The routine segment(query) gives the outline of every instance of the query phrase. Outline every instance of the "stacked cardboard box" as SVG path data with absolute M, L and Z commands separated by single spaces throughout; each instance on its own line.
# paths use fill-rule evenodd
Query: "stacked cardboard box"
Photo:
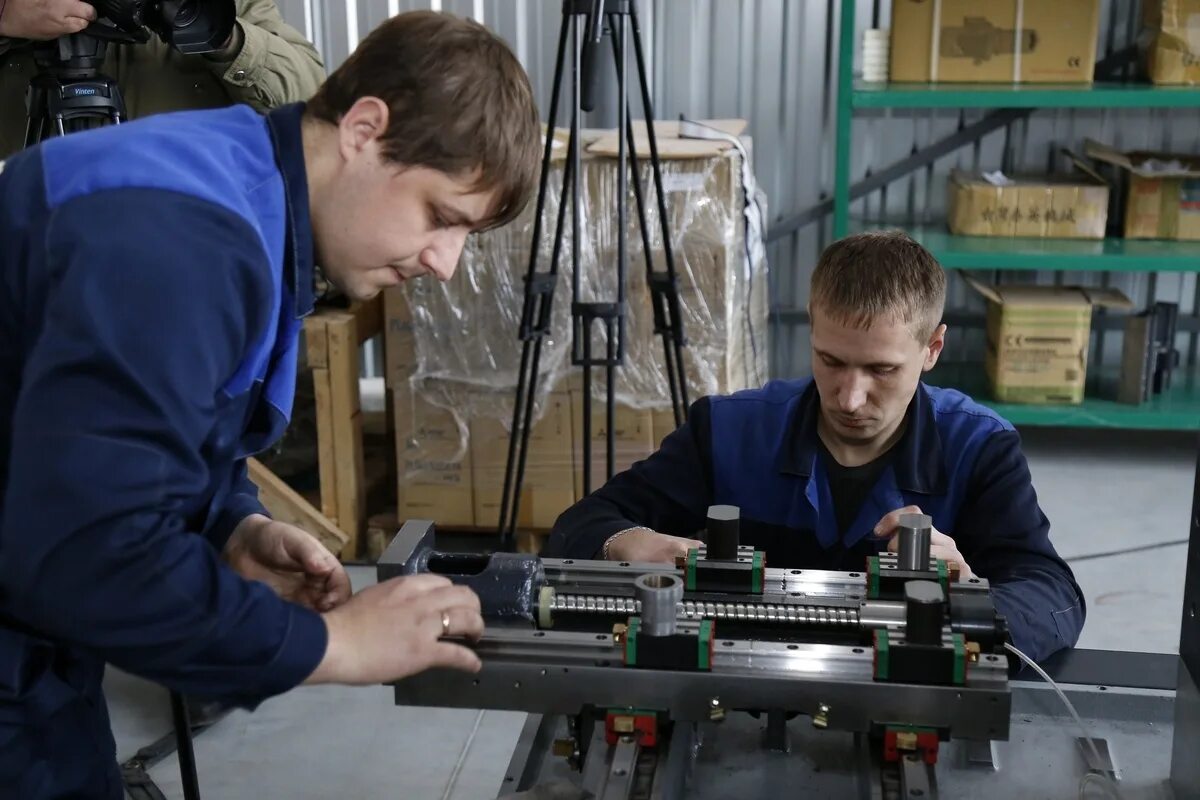
M 1126 238 L 1154 238 L 1184 240 L 1200 240 L 1200 156 L 1142 151 L 1121 152 L 1099 142 L 1088 139 L 1085 152 L 1096 160 L 1116 166 L 1128 175 L 1129 184 L 1124 213 L 1124 234 Z
M 575 502 L 575 453 L 571 399 L 568 392 L 553 392 L 548 396 L 542 418 L 531 428 L 518 519 L 519 527 L 543 530 L 551 528 L 559 514 Z M 472 420 L 470 427 L 470 444 L 474 478 L 475 503 L 474 510 L 475 524 L 482 527 L 496 526 L 500 519 L 510 437 L 506 424 L 496 419 Z
M 726 393 L 761 384 L 768 378 L 767 338 L 768 300 L 764 265 L 756 263 L 748 278 L 745 268 L 744 205 L 741 156 L 724 141 L 681 139 L 678 122 L 659 122 L 655 127 L 664 174 L 663 185 L 684 329 L 690 343 L 683 353 L 690 399 L 713 393 Z M 661 337 L 655 336 L 651 294 L 646 277 L 645 249 L 631 196 L 627 237 L 633 253 L 628 266 L 628 364 L 622 371 L 621 396 L 639 407 L 661 407 L 669 396 Z M 589 193 L 600 216 L 595 217 L 593 233 L 597 257 L 590 264 L 589 283 L 609 295 L 615 293 L 617 238 L 616 213 L 618 139 L 611 133 L 592 142 L 587 152 L 597 159 L 589 173 Z M 657 205 L 647 198 L 651 264 L 656 272 L 666 272 L 666 257 Z M 746 124 L 741 120 L 716 120 L 706 123 L 730 135 L 741 136 Z M 635 123 L 635 145 L 642 154 L 649 148 L 643 123 Z M 650 167 L 642 161 L 642 185 L 652 186 Z
M 893 0 L 890 80 L 898 82 L 1015 82 L 1090 83 L 1093 79 L 1099 20 L 1099 0 L 947 0 L 920 2 Z
M 470 238 L 453 280 L 445 283 L 420 282 L 388 293 L 388 380 L 394 394 L 402 518 L 419 512 L 444 524 L 493 527 L 498 523 L 508 451 L 508 431 L 522 345 L 517 336 L 534 223 L 532 202 L 519 218 L 506 227 Z M 687 343 L 683 356 L 691 398 L 757 385 L 767 378 L 767 301 L 765 263 L 756 256 L 754 278 L 746 280 L 742 159 L 729 143 L 679 140 L 677 123 L 657 126 L 664 166 L 663 180 Z M 519 519 L 521 525 L 545 530 L 581 492 L 582 417 L 578 375 L 570 359 L 571 241 L 568 235 L 560 254 L 560 278 L 555 291 L 554 312 L 541 356 L 538 405 L 546 411 L 532 431 Z M 661 336 L 655 335 L 643 242 L 631 188 L 629 201 L 626 364 L 618 370 L 617 469 L 648 455 L 660 439 L 650 409 L 663 407 L 670 397 Z M 615 139 L 592 131 L 585 136 L 581 188 L 582 244 L 578 253 L 581 300 L 610 300 L 616 293 L 617 228 Z M 558 212 L 562 161 L 554 161 L 538 247 L 542 272 L 548 264 Z M 596 400 L 593 430 L 593 489 L 606 476 L 603 403 Z M 657 202 L 648 197 L 649 252 L 656 271 L 666 267 Z M 715 126 L 737 135 L 744 129 L 743 121 L 715 121 Z M 642 185 L 651 187 L 648 164 L 642 162 Z M 603 353 L 604 341 L 596 325 L 595 352 Z
M 400 519 L 432 519 L 447 526 L 473 526 L 475 522 L 471 456 L 462 427 L 452 412 L 433 403 L 424 396 L 413 381 L 417 368 L 416 351 L 411 312 L 403 287 L 385 293 L 385 350 L 387 359 L 385 380 L 390 390 L 393 403 L 398 473 L 397 514 Z
M 1090 339 L 1090 325 L 1093 307 L 1130 308 L 1131 302 L 1118 289 L 1016 285 L 988 285 L 968 277 L 967 282 L 987 300 L 987 349 L 985 366 L 992 396 L 1002 402 L 1042 404 L 1079 404 L 1083 399 Z
M 617 404 L 614 408 L 613 440 L 614 474 L 620 473 L 651 454 L 655 448 L 652 412 Z M 593 397 L 591 420 L 590 484 L 588 490 L 593 491 L 603 485 L 607 477 L 607 413 L 604 400 Z M 573 438 L 576 444 L 576 464 L 574 485 L 576 497 L 584 497 L 583 474 L 583 394 L 579 391 L 571 391 Z
M 1183 84 L 1194 85 L 1200 82 L 1200 0 L 1142 0 L 1142 35 L 1139 39 L 1145 71 L 1155 84 Z
M 1076 238 L 1103 239 L 1105 232 L 1109 192 L 1102 180 L 1088 176 L 1065 178 L 1046 176 L 1006 176 L 995 173 L 977 174 L 954 170 L 948 183 L 948 221 L 951 232 L 956 234 L 1001 237 Z

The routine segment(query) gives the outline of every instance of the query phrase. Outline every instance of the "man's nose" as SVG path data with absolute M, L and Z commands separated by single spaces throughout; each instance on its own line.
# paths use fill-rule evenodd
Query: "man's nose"
M 468 231 L 456 228 L 445 231 L 432 248 L 427 249 L 423 260 L 426 267 L 438 280 L 443 282 L 448 281 L 453 277 L 463 249 Z
M 856 370 L 849 370 L 838 394 L 838 398 L 840 410 L 848 414 L 855 413 L 865 405 L 868 392 L 868 383 L 866 377 Z

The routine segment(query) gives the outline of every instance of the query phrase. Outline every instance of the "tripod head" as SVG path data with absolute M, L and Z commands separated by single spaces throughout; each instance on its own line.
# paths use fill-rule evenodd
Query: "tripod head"
M 34 59 L 39 69 L 30 82 L 26 95 L 27 120 L 25 146 L 31 146 L 47 138 L 109 124 L 118 124 L 126 118 L 125 106 L 116 82 L 98 72 L 106 54 L 108 41 L 138 41 L 132 39 L 93 35 L 94 24 L 86 31 L 39 43 L 34 48 Z

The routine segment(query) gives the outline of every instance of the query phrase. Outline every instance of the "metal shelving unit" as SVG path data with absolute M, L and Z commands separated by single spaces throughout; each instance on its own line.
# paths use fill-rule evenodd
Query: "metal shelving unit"
M 849 218 L 852 145 L 851 128 L 857 109 L 977 108 L 1000 109 L 1078 108 L 1200 108 L 1200 87 L 1177 87 L 1099 82 L 1089 85 L 1004 84 L 878 84 L 854 81 L 855 2 L 842 0 L 840 22 L 834 192 L 832 214 L 835 239 L 866 226 L 855 225 Z M 946 268 L 976 270 L 1048 270 L 1109 272 L 1200 272 L 1200 242 L 1119 239 L 1083 240 L 953 236 L 945 227 L 909 226 L 909 233 L 931 251 Z M 989 401 L 981 363 L 968 370 L 957 364 L 931 373 L 931 384 L 956 386 L 992 407 L 1015 424 L 1140 429 L 1200 429 L 1200 373 L 1193 369 L 1178 371 L 1170 391 L 1138 407 L 1100 398 L 1114 396 L 1103 379 L 1088 380 L 1090 393 L 1081 405 L 1051 406 L 1004 404 Z

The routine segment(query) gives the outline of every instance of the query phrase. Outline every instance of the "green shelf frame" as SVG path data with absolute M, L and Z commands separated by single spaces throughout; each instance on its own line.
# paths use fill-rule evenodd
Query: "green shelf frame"
M 875 108 L 1128 108 L 1200 108 L 1200 88 L 1188 86 L 1159 86 L 1148 84 L 1099 82 L 1091 85 L 1069 84 L 977 84 L 875 83 L 855 81 L 850 103 L 854 109 Z
M 1032 270 L 1158 272 L 1192 272 L 1200 270 L 1200 241 L 1134 240 L 1115 238 L 1095 240 L 1049 239 L 1014 237 L 988 237 L 955 235 L 940 227 L 924 226 L 851 225 L 852 230 L 900 227 L 934 254 L 945 268 L 971 270 Z
M 852 72 L 855 49 L 855 2 L 842 0 L 839 27 L 838 84 L 832 221 L 834 239 L 844 237 L 852 228 L 885 227 L 880 225 L 853 225 L 849 219 L 853 121 L 856 110 L 878 108 L 1025 108 L 1200 108 L 1200 87 L 1164 87 L 1147 84 L 1099 82 L 1091 85 L 1003 84 L 919 84 L 855 82 Z M 1200 272 L 1200 242 L 1113 239 L 1077 240 L 954 236 L 947 231 L 944 224 L 929 226 L 900 225 L 907 230 L 949 269 L 1126 272 Z M 1028 405 L 990 402 L 983 364 L 957 366 L 946 363 L 929 374 L 929 384 L 957 387 L 995 410 L 1015 425 L 1200 431 L 1200 370 L 1194 367 L 1177 369 L 1172 387 L 1162 395 L 1136 406 L 1115 402 L 1116 379 L 1106 372 L 1089 378 L 1085 401 L 1078 405 Z
M 1001 403 L 990 399 L 983 365 L 951 363 L 935 367 L 924 379 L 931 386 L 955 388 L 966 393 L 978 402 L 992 409 L 1016 426 L 1031 426 L 1144 430 L 1200 430 L 1200 373 L 1194 368 L 1178 368 L 1174 374 L 1171 388 L 1138 406 L 1115 401 L 1117 382 L 1115 374 L 1103 373 L 1099 379 L 1089 376 L 1084 401 L 1077 405 L 1042 405 Z

